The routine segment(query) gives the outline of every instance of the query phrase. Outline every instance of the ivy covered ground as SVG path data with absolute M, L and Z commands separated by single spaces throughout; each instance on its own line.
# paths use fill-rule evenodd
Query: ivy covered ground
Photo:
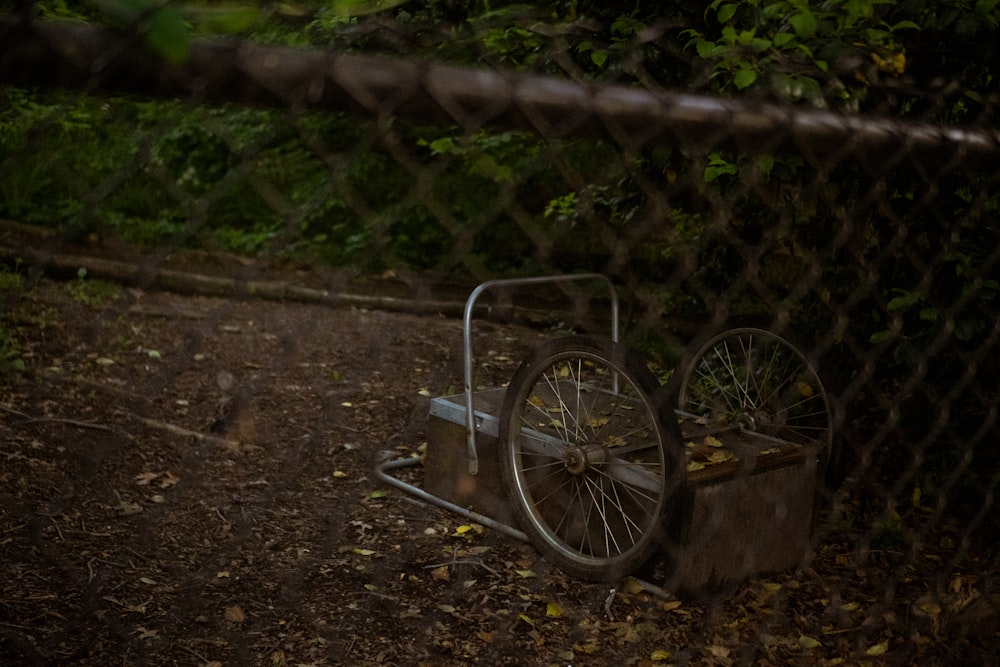
M 610 587 L 573 580 L 547 565 L 532 548 L 379 484 L 371 471 L 383 451 L 402 457 L 421 453 L 429 397 L 452 391 L 461 384 L 461 322 L 437 314 L 415 315 L 360 308 L 144 291 L 85 277 L 62 281 L 24 275 L 6 322 L 16 332 L 18 368 L 3 375 L 0 394 L 0 663 L 25 665 L 392 665 L 921 664 L 987 663 L 1000 657 L 996 618 L 980 594 L 990 574 L 988 554 L 972 548 L 964 562 L 954 562 L 956 534 L 939 525 L 917 555 L 901 540 L 861 551 L 852 524 L 829 528 L 803 569 L 751 581 L 717 594 L 680 599 L 655 595 L 628 581 Z M 476 330 L 482 383 L 503 383 L 543 331 L 485 323 Z M 197 268 L 238 268 L 200 258 Z M 401 474 L 419 485 L 418 466 Z

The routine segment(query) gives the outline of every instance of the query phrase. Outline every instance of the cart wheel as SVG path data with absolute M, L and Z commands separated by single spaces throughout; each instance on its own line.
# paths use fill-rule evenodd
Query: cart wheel
M 737 326 L 720 333 L 693 347 L 695 351 L 683 361 L 671 383 L 670 395 L 676 395 L 679 416 L 706 424 L 711 428 L 731 426 L 799 445 L 819 445 L 823 464 L 831 457 L 834 435 L 830 396 L 816 366 L 786 337 L 760 326 Z
M 658 382 L 641 361 L 623 347 L 602 339 L 575 336 L 553 340 L 537 349 L 517 370 L 506 392 L 500 419 L 500 466 L 515 518 L 535 546 L 569 575 L 589 580 L 606 581 L 618 579 L 644 564 L 662 544 L 673 501 L 681 489 L 685 471 L 679 429 L 670 406 L 653 398 Z

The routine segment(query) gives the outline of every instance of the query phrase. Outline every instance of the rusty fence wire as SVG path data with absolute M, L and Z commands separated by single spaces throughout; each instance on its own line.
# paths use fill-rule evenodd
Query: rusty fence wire
M 0 655 L 20 664 L 625 664 L 989 664 L 1000 657 L 996 495 L 1000 479 L 997 170 L 1000 138 L 989 124 L 948 126 L 662 88 L 389 56 L 201 39 L 175 64 L 151 55 L 138 32 L 0 16 L 0 204 L 4 313 L 0 321 L 0 513 L 4 576 L 0 594 Z M 621 570 L 572 564 L 577 542 L 521 543 L 521 531 L 552 491 L 516 498 L 517 463 L 496 463 L 512 412 L 544 402 L 521 360 L 543 358 L 568 335 L 608 337 L 618 314 L 622 347 L 585 360 L 618 368 L 648 402 L 674 470 L 652 563 Z M 559 459 L 573 479 L 649 463 L 615 453 L 623 438 L 599 456 L 582 444 Z M 469 474 L 466 387 L 494 421 L 480 428 L 481 474 Z M 601 283 L 514 283 L 518 279 L 591 273 L 611 281 L 613 299 Z M 486 281 L 502 281 L 473 308 L 463 330 L 466 297 Z M 501 395 L 513 378 L 523 405 Z M 616 417 L 586 416 L 595 430 Z M 468 368 L 462 335 L 473 337 Z

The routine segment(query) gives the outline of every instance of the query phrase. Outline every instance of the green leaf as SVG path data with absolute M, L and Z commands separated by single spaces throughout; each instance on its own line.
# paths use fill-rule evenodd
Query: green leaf
M 721 6 L 717 14 L 717 18 L 720 23 L 725 23 L 732 19 L 739 7 L 735 4 L 726 4 Z
M 810 38 L 815 35 L 817 27 L 817 21 L 815 15 L 810 11 L 804 10 L 789 17 L 788 21 L 799 38 Z
M 742 90 L 752 85 L 757 80 L 758 76 L 757 72 L 749 68 L 740 68 L 733 77 L 733 83 L 738 89 Z
M 603 67 L 607 61 L 608 57 L 608 52 L 604 49 L 596 49 L 591 52 L 591 59 L 593 63 L 599 67 Z
M 890 300 L 887 306 L 888 310 L 893 311 L 906 308 L 920 301 L 920 297 L 918 294 L 911 292 L 902 292 L 900 295 Z
M 176 7 L 169 5 L 160 6 L 155 0 L 98 0 L 97 5 L 107 16 L 109 23 L 121 29 L 132 29 L 141 21 L 147 21 L 147 28 L 143 38 L 148 47 L 169 62 L 176 64 L 186 59 L 190 49 L 190 35 L 181 13 Z
M 261 12 L 258 7 L 232 3 L 225 3 L 211 6 L 186 6 L 185 11 L 199 27 L 210 32 L 229 34 L 236 34 L 252 28 L 261 18 Z
M 787 45 L 791 42 L 795 40 L 796 36 L 794 34 L 787 32 L 782 32 L 775 35 L 774 36 L 772 41 L 775 46 L 780 48 Z
M 329 9 L 332 16 L 352 17 L 366 15 L 386 11 L 403 4 L 409 0 L 335 0 L 329 3 Z
M 878 344 L 886 341 L 890 339 L 894 336 L 893 332 L 889 330 L 882 330 L 871 335 L 869 341 L 874 344 Z

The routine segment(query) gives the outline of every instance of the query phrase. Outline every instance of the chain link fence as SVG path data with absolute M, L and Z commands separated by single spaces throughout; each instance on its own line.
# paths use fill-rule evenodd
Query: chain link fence
M 4 313 L 0 322 L 2 393 L 0 655 L 13 664 L 790 664 L 988 664 L 1000 657 L 996 496 L 999 476 L 997 142 L 990 103 L 955 88 L 923 92 L 926 112 L 846 114 L 745 96 L 725 98 L 697 92 L 698 81 L 661 81 L 649 74 L 649 51 L 672 27 L 644 31 L 622 56 L 623 69 L 599 83 L 562 55 L 563 38 L 550 36 L 549 72 L 499 66 L 485 49 L 465 65 L 431 63 L 417 46 L 461 42 L 454 28 L 359 20 L 334 51 L 212 39 L 158 43 L 159 6 L 122 30 L 9 15 L 0 18 L 0 204 Z M 941 125 L 938 111 L 964 96 L 982 106 L 976 123 Z M 534 459 L 551 458 L 568 482 L 538 477 Z M 567 381 L 575 393 L 611 396 L 610 406 L 560 396 Z M 488 35 L 525 40 L 533 34 L 506 28 Z M 602 279 L 549 282 L 550 277 L 594 273 Z M 484 281 L 491 285 L 478 302 L 465 300 Z M 664 45 L 658 57 L 691 59 Z

